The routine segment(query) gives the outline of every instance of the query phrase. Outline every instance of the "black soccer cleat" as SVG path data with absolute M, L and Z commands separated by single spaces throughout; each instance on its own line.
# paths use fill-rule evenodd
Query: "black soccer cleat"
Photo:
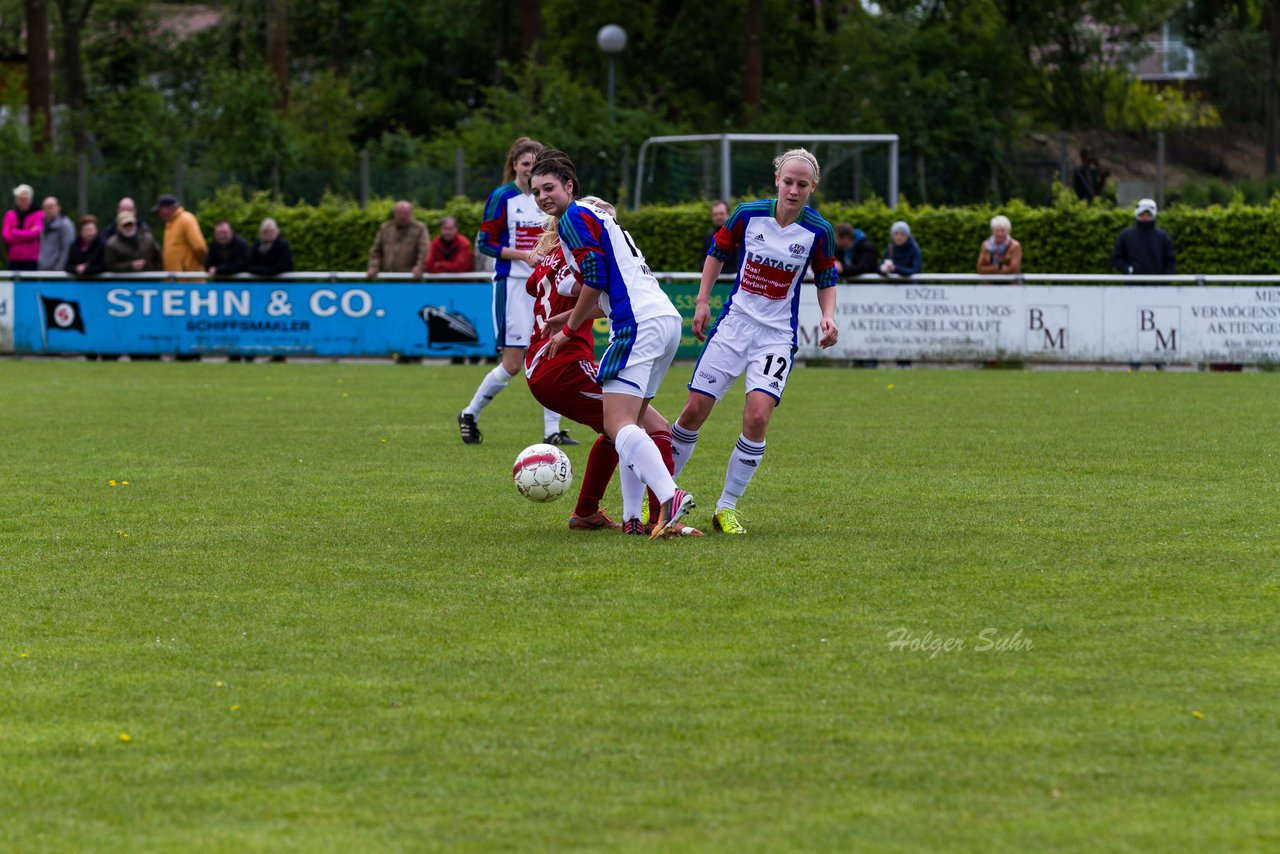
M 478 444 L 482 442 L 482 434 L 477 425 L 474 416 L 465 412 L 461 412 L 458 416 L 458 424 L 462 442 L 465 444 Z
M 562 430 L 551 434 L 544 439 L 545 443 L 557 446 L 577 446 L 581 442 L 570 437 L 567 430 Z

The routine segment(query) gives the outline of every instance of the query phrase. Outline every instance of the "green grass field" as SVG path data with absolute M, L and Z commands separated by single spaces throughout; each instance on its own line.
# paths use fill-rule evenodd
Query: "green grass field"
M 0 783 L 5 793 L 0 848 L 20 851 L 532 849 L 785 850 L 1273 849 L 1280 845 L 1280 544 L 1280 375 L 798 370 L 773 423 L 766 460 L 742 505 L 751 535 L 658 542 L 564 529 L 571 501 L 535 506 L 510 486 L 511 459 L 541 434 L 540 412 L 518 380 L 483 416 L 484 445 L 462 447 L 453 421 L 485 367 L 318 364 L 112 364 L 0 360 Z M 701 502 L 690 521 L 707 529 L 741 410 L 738 396 L 714 413 L 682 482 Z M 674 417 L 689 367 L 676 365 L 658 407 Z

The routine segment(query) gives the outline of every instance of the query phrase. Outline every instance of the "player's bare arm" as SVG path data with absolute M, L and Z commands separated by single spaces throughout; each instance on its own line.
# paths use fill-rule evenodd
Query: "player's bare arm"
M 710 321 L 709 299 L 712 289 L 723 269 L 724 262 L 712 256 L 707 256 L 704 265 L 699 290 L 696 299 L 695 312 L 692 324 L 692 331 L 699 342 L 706 342 L 706 328 Z

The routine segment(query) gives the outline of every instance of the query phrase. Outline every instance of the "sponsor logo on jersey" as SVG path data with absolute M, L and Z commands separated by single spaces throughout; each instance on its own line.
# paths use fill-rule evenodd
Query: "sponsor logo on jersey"
M 770 258 L 766 256 L 754 253 L 747 253 L 747 259 L 757 264 L 793 273 L 798 270 L 800 265 L 785 262 Z
M 753 239 L 757 241 L 763 241 L 766 239 L 764 234 L 762 232 L 758 232 L 754 235 Z
M 744 252 L 744 261 L 740 278 L 740 287 L 744 292 L 762 297 L 769 300 L 782 300 L 787 298 L 790 293 L 800 265 L 782 262 L 749 252 Z

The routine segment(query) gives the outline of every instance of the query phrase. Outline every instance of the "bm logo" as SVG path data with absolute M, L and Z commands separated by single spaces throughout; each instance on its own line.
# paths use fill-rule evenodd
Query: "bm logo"
M 1140 352 L 1175 352 L 1179 351 L 1178 331 L 1181 325 L 1180 320 L 1181 309 L 1177 307 L 1139 307 L 1137 321 L 1137 345 Z
M 1028 351 L 1058 351 L 1065 352 L 1067 345 L 1067 331 L 1069 327 L 1069 307 L 1064 305 L 1051 305 L 1049 306 L 1029 306 L 1025 346 Z

